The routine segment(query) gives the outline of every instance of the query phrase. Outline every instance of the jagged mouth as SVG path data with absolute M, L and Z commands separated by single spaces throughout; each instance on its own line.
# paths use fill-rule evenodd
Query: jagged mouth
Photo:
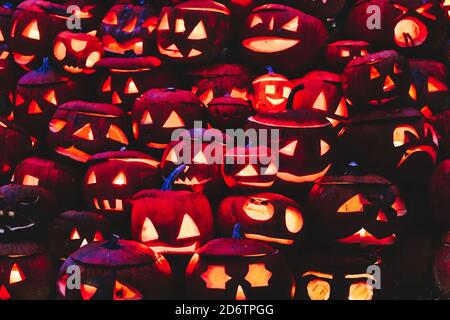
M 187 177 L 183 178 L 185 179 L 179 177 L 178 179 L 174 181 L 174 184 L 191 186 L 196 185 L 202 185 L 207 183 L 212 180 L 212 178 L 208 178 L 203 180 L 198 181 L 197 177 L 194 177 L 191 179 Z
M 121 199 L 113 199 L 113 200 L 93 198 L 93 203 L 94 207 L 98 210 L 116 212 L 120 212 L 124 211 L 124 201 Z
M 348 237 L 337 240 L 338 243 L 347 244 L 353 244 L 358 243 L 364 246 L 373 245 L 391 245 L 396 242 L 397 237 L 395 234 L 382 238 L 378 238 L 373 235 L 369 232 L 363 228 L 359 230 L 352 235 Z
M 64 65 L 64 70 L 70 73 L 77 74 L 81 73 L 88 74 L 92 74 L 96 71 L 93 69 L 85 69 L 74 66 Z
M 172 44 L 166 48 L 161 47 L 163 46 L 158 45 L 158 49 L 161 54 L 173 58 L 185 58 L 183 57 L 192 58 L 197 57 L 203 54 L 202 53 L 201 51 L 195 49 L 191 49 L 187 55 L 184 55 L 178 48 L 175 44 Z
M 413 148 L 407 149 L 400 160 L 397 165 L 397 168 L 401 166 L 407 161 L 410 156 L 414 154 L 419 152 L 428 154 L 431 158 L 434 164 L 435 162 L 436 164 L 437 155 L 435 150 L 433 147 L 424 145 L 422 146 L 415 147 Z

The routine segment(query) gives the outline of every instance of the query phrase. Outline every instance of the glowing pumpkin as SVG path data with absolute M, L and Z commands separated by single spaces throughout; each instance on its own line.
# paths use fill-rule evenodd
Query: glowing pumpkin
M 253 80 L 252 84 L 253 86 L 253 92 L 251 97 L 253 106 L 258 113 L 274 113 L 282 111 L 286 109 L 287 102 L 293 86 L 291 82 L 284 76 L 269 71 L 269 73 L 261 76 Z
M 353 59 L 358 57 L 362 57 L 368 55 L 371 51 L 370 44 L 364 41 L 346 40 L 341 40 L 328 44 L 326 51 L 326 62 L 329 67 L 333 70 L 337 72 L 341 72 L 349 62 Z

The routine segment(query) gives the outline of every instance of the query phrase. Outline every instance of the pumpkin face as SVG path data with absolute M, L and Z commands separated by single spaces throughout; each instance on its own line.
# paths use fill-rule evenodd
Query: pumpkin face
M 140 190 L 158 187 L 160 183 L 159 170 L 158 171 L 159 162 L 147 155 L 139 152 L 131 151 L 119 151 L 117 152 L 109 152 L 97 154 L 88 161 L 89 167 L 85 175 L 83 186 L 83 193 L 85 201 L 91 210 L 105 214 L 112 215 L 120 215 L 123 213 L 129 213 L 131 209 L 131 200 L 134 194 Z
M 249 99 L 248 89 L 251 83 L 251 77 L 250 72 L 244 65 L 234 64 L 215 64 L 205 66 L 197 67 L 189 71 L 186 77 L 186 86 L 193 87 L 191 91 L 197 95 L 204 104 L 209 105 L 213 99 L 228 96 L 245 100 Z
M 166 89 L 151 89 L 135 100 L 131 115 L 133 123 L 133 132 L 135 137 L 139 144 L 154 150 L 163 150 L 168 146 L 173 131 L 180 128 L 191 129 L 194 125 L 194 121 L 203 119 L 204 115 L 204 110 L 200 101 L 193 93 L 186 91 L 170 88 Z
M 240 232 L 243 238 L 263 241 L 271 245 L 281 248 L 286 248 L 294 244 L 301 237 L 303 228 L 303 215 L 299 205 L 294 201 L 284 196 L 273 193 L 259 193 L 257 194 L 229 196 L 223 200 L 218 209 L 216 217 L 216 221 L 219 231 L 223 235 L 232 235 L 236 224 L 240 226 Z
M 207 112 L 208 110 L 208 122 L 215 128 L 221 129 L 221 130 L 242 128 L 245 124 L 248 117 L 254 115 L 254 109 L 250 106 L 249 102 L 245 100 L 240 98 L 226 97 L 221 97 L 213 99 L 209 102 Z
M 440 294 L 443 299 L 448 299 L 450 295 L 450 240 L 450 232 L 444 235 L 442 243 L 439 246 L 437 253 L 434 259 L 433 269 L 433 273 L 435 285 L 438 289 Z
M 14 116 L 14 120 L 25 129 L 34 137 L 40 140 L 45 139 L 49 122 L 58 106 L 68 101 L 87 96 L 84 86 L 79 82 L 61 75 L 51 68 L 44 66 L 40 69 L 28 72 L 17 83 L 15 99 L 15 105 L 13 109 Z
M 2 147 L 2 151 L 0 154 L 0 180 L 8 180 L 15 166 L 20 160 L 24 158 L 30 153 L 32 148 L 32 144 L 31 139 L 20 130 L 16 126 L 9 122 L 2 120 L 0 123 L 0 144 Z
M 252 10 L 252 12 L 248 15 L 244 26 L 241 31 L 241 50 L 243 58 L 247 61 L 261 65 L 272 65 L 275 69 L 285 72 L 295 73 L 304 70 L 314 64 L 320 52 L 326 44 L 328 35 L 324 24 L 318 19 L 293 8 L 286 6 L 275 4 L 266 4 Z
M 342 77 L 344 94 L 348 100 L 349 104 L 358 107 L 371 106 L 375 107 L 391 103 L 403 98 L 408 97 L 408 93 L 411 83 L 409 67 L 406 59 L 400 56 L 394 51 L 383 51 L 372 54 L 352 60 L 345 68 Z
M 335 131 L 328 120 L 319 112 L 303 109 L 301 110 L 288 110 L 280 113 L 272 114 L 258 114 L 250 118 L 247 127 L 258 129 L 279 129 L 279 167 L 277 175 L 278 180 L 283 184 L 297 185 L 298 186 L 310 183 L 325 175 L 331 166 L 331 162 L 334 157 L 334 146 L 336 138 Z M 273 146 L 271 151 L 275 152 Z
M 337 127 L 341 121 L 348 119 L 348 111 L 347 104 L 342 92 L 342 82 L 340 75 L 324 71 L 312 71 L 299 80 L 293 80 L 293 82 L 296 87 L 292 102 L 292 106 L 288 106 L 293 109 L 314 109 L 323 112 L 334 128 Z
M 95 65 L 97 69 L 101 69 L 101 73 L 98 81 L 97 94 L 100 101 L 113 104 L 126 111 L 130 111 L 136 98 L 152 88 L 158 88 L 170 86 L 177 83 L 173 74 L 169 69 L 159 67 L 161 63 L 159 59 L 152 57 L 141 57 L 139 58 L 105 58 Z
M 186 270 L 186 287 L 188 298 L 193 299 L 205 299 L 218 300 L 291 299 L 295 293 L 295 286 L 292 274 L 282 256 L 278 251 L 263 243 L 258 241 L 242 239 L 220 238 L 211 241 L 197 251 L 193 256 Z
M 107 13 L 103 19 L 99 29 L 99 36 L 104 46 L 106 52 L 116 56 L 141 56 L 150 54 L 153 50 L 152 48 L 154 43 L 155 31 L 158 22 L 158 18 L 151 7 L 147 5 L 136 5 L 128 3 L 129 4 L 118 4 L 113 6 Z
M 364 41 L 346 40 L 341 40 L 328 44 L 326 51 L 326 62 L 329 67 L 333 70 L 341 72 L 350 61 L 355 58 L 367 56 L 371 51 L 370 44 Z
M 388 177 L 398 183 L 402 181 L 416 180 L 423 181 L 430 173 L 436 161 L 436 154 L 438 142 L 437 136 L 432 126 L 424 122 L 420 112 L 414 109 L 409 109 L 373 112 L 369 114 L 353 117 L 349 124 L 342 133 L 340 137 L 339 154 L 338 159 L 344 163 L 355 161 L 367 170 Z
M 210 61 L 219 54 L 226 42 L 230 26 L 230 12 L 228 8 L 220 3 L 212 1 L 201 1 L 193 0 L 181 3 L 172 8 L 165 7 L 161 10 L 160 21 L 157 31 L 157 45 L 159 53 L 166 59 L 173 62 L 186 63 L 202 63 Z
M 39 238 L 45 233 L 49 223 L 53 217 L 56 211 L 54 197 L 46 190 L 39 187 L 15 185 L 5 185 L 0 188 L 0 240 L 5 242 L 29 240 Z
M 36 243 L 26 242 L 20 243 L 7 243 L 9 244 L 0 243 L 0 300 L 41 300 L 48 299 L 52 291 L 52 284 L 54 280 L 54 268 L 50 257 L 44 248 Z
M 49 249 L 52 255 L 58 259 L 64 261 L 74 252 L 80 248 L 90 243 L 102 241 L 110 238 L 111 234 L 110 226 L 108 220 L 102 215 L 96 213 L 83 211 L 66 211 L 59 215 L 52 223 L 49 229 Z
M 60 106 L 54 114 L 52 119 L 49 124 L 49 133 L 47 142 L 57 153 L 77 161 L 86 162 L 93 154 L 105 151 L 114 150 L 118 150 L 129 145 L 131 135 L 129 131 L 130 125 L 128 115 L 120 109 L 112 105 L 106 104 L 93 103 L 82 101 L 70 101 Z
M 99 242 L 94 242 L 82 247 L 71 255 L 65 262 L 61 268 L 58 276 L 57 287 L 58 295 L 61 299 L 70 300 L 133 300 L 156 299 L 166 299 L 170 288 L 171 269 L 166 259 L 140 243 L 119 239 L 117 243 Z M 79 266 L 81 271 L 81 284 L 79 289 L 70 289 L 67 285 L 68 274 L 66 269 L 71 266 Z
M 222 176 L 227 186 L 234 190 L 262 189 L 271 187 L 275 182 L 278 169 L 276 162 L 271 150 L 269 148 L 262 146 L 245 148 L 241 147 L 237 147 L 227 150 L 224 163 L 221 166 L 221 170 Z
M 356 5 L 351 9 L 347 17 L 347 26 L 346 30 L 349 36 L 353 38 L 364 40 L 379 48 L 384 48 L 388 47 L 409 55 L 427 55 L 431 52 L 438 51 L 444 43 L 447 33 L 442 31 L 446 29 L 447 19 L 445 13 L 440 4 L 440 1 L 430 0 L 372 0 L 370 1 L 357 1 Z M 370 16 L 368 13 L 373 11 L 367 9 L 371 6 L 377 6 L 380 10 L 379 16 L 380 16 L 382 28 L 367 29 L 367 20 Z
M 285 77 L 281 75 L 273 73 L 267 74 L 256 78 L 252 83 L 253 86 L 252 103 L 257 112 L 262 113 L 274 113 L 282 111 L 286 109 L 287 102 L 293 86 L 291 82 Z
M 407 213 L 407 209 L 404 202 L 400 196 L 398 189 L 387 180 L 378 176 L 348 176 L 331 176 L 323 178 L 314 185 L 309 195 L 308 208 L 314 213 L 314 217 L 317 227 L 315 234 L 318 240 L 338 243 L 346 245 L 371 246 L 388 246 L 394 244 L 397 239 L 400 223 Z
M 91 74 L 95 72 L 94 65 L 100 60 L 103 55 L 103 44 L 93 35 L 64 31 L 56 36 L 53 46 L 53 55 L 59 65 L 67 72 L 74 74 Z
M 134 196 L 132 211 L 132 235 L 133 239 L 143 243 L 154 251 L 166 254 L 191 254 L 203 244 L 212 238 L 213 232 L 213 217 L 208 199 L 202 193 L 193 193 L 186 191 L 173 191 L 145 190 L 138 193 Z
M 21 3 L 16 9 L 13 14 L 11 31 L 10 46 L 16 63 L 27 70 L 33 69 L 39 67 L 43 58 L 50 55 L 53 41 L 56 35 L 67 27 L 65 17 L 66 11 L 64 6 L 45 1 L 28 0 Z
M 409 62 L 414 83 L 415 97 L 424 116 L 429 119 L 442 112 L 448 110 L 449 106 L 448 98 L 449 92 L 447 82 L 448 84 L 448 74 L 446 66 L 442 63 L 431 60 L 410 59 Z
M 441 224 L 446 226 L 450 226 L 450 215 L 448 214 L 450 211 L 450 205 L 448 199 L 450 195 L 450 160 L 444 160 L 437 166 L 433 173 L 429 186 L 429 194 L 430 202 L 435 219 Z

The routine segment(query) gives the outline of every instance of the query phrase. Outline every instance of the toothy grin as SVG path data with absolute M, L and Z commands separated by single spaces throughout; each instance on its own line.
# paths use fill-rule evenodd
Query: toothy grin
M 183 178 L 185 179 L 178 178 L 175 182 L 174 180 L 174 184 L 185 185 L 191 186 L 194 185 L 205 184 L 212 180 L 212 178 L 210 178 L 200 181 L 195 177 L 191 179 L 190 179 L 187 177 Z
M 123 201 L 120 199 L 115 199 L 111 201 L 106 199 L 101 200 L 101 199 L 94 198 L 93 200 L 93 204 L 94 206 L 97 210 L 114 211 L 122 212 L 123 210 Z
M 93 69 L 83 69 L 78 67 L 66 65 L 64 65 L 64 70 L 66 70 L 68 72 L 75 74 L 83 73 L 87 74 L 91 74 L 95 72 L 95 70 Z

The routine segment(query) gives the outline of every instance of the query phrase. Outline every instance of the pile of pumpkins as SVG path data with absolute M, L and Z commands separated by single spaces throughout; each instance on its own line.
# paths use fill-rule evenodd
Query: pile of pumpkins
M 407 298 L 450 299 L 450 115 L 448 87 L 450 0 L 230 1 L 226 0 L 150 1 L 118 0 L 0 1 L 0 300 L 17 299 L 137 300 L 142 299 L 235 299 L 362 300 Z M 230 147 L 225 140 L 234 132 L 269 132 L 272 144 L 258 142 L 259 136 L 250 136 L 244 145 Z M 182 128 L 186 138 L 177 140 L 172 135 Z

